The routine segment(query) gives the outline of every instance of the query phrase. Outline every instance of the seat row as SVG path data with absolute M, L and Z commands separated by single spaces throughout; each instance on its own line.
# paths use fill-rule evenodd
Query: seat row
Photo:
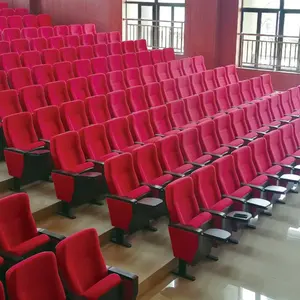
M 0 221 L 2 229 L 1 244 L 1 278 L 5 276 L 6 291 L 9 298 L 22 300 L 29 299 L 68 299 L 65 294 L 72 295 L 71 299 L 81 297 L 89 299 L 135 300 L 138 293 L 138 276 L 111 266 L 106 266 L 100 247 L 98 234 L 94 228 L 86 229 L 67 237 L 62 236 L 37 227 L 31 213 L 28 195 L 24 193 L 19 193 L 0 199 L 1 214 Z M 0 299 L 5 300 L 3 286 L 0 281 Z
M 27 15 L 29 14 L 29 10 L 26 8 L 17 8 L 1 7 L 0 10 L 0 16 L 6 16 L 4 17 L 15 16 L 22 16 Z

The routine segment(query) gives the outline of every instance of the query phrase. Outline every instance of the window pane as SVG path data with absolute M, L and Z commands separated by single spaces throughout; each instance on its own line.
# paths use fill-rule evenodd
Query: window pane
M 171 24 L 172 18 L 172 8 L 167 6 L 161 6 L 159 10 L 159 20 L 168 21 L 170 22 L 159 22 L 159 48 L 165 48 L 170 47 L 171 41 L 171 34 L 172 34 L 171 30 L 172 22 Z
M 181 3 L 181 4 L 186 2 L 184 1 L 186 0 L 158 0 L 159 3 L 175 3 L 173 4 L 177 3 L 175 4 Z
M 252 13 L 246 12 L 245 14 L 244 12 L 243 23 L 243 33 L 254 34 L 258 33 L 257 32 L 257 22 L 258 14 L 256 13 Z
M 292 0 L 285 0 L 284 8 L 289 9 L 300 9 L 300 1 Z
M 125 4 L 126 6 L 125 10 L 126 18 L 127 19 L 131 19 L 124 22 L 123 23 L 123 39 L 126 40 L 133 40 L 138 39 L 138 21 L 135 20 L 138 19 L 138 5 L 136 4 Z
M 280 0 L 244 0 L 244 7 L 253 8 L 264 8 L 279 9 L 280 7 Z M 290 1 L 294 1 L 296 0 L 292 0 Z
M 126 0 L 126 2 L 146 2 L 151 3 L 149 2 L 153 3 L 156 1 L 154 0 Z

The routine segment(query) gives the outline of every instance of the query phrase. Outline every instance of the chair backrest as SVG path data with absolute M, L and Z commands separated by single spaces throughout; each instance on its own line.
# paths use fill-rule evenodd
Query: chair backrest
M 84 33 L 89 34 L 94 34 L 95 36 L 96 32 L 96 25 L 93 23 L 86 23 L 88 24 L 83 24 L 83 27 Z
M 69 79 L 74 78 L 73 68 L 72 67 L 72 63 L 67 61 L 63 62 L 55 63 L 53 66 L 54 75 L 57 81 L 58 80 L 66 81 Z
M 21 112 L 22 110 L 18 97 L 18 94 L 16 90 L 4 90 L 0 91 L 0 118 L 2 121 L 4 117 Z
M 238 83 L 239 81 L 239 79 L 237 73 L 236 66 L 234 65 L 229 65 L 227 66 L 226 67 L 226 71 L 229 83 L 231 84 Z
M 7 19 L 8 26 L 11 28 L 15 28 L 22 29 L 23 27 L 23 23 L 22 16 L 18 15 L 13 15 L 15 16 L 8 16 Z
M 264 94 L 267 95 L 272 94 L 274 91 L 272 83 L 271 75 L 269 74 L 264 74 L 260 76 L 262 77 L 261 78 Z
M 233 110 L 229 113 L 233 127 L 235 135 L 241 137 L 242 137 L 248 134 L 249 133 L 249 129 L 247 124 L 246 122 L 244 110 L 240 109 L 237 109 Z
M 70 99 L 65 81 L 57 81 L 55 82 L 49 82 L 49 83 L 45 85 L 45 92 L 47 100 L 50 106 L 51 105 L 56 105 L 58 106 L 65 102 L 71 101 L 70 100 Z
M 90 59 L 94 58 L 94 54 L 93 47 L 89 45 L 85 46 L 81 46 L 77 47 L 77 53 L 78 59 Z
M 217 103 L 218 106 L 221 111 L 225 111 L 229 109 L 233 106 L 228 95 L 227 88 L 224 86 L 216 89 L 215 90 L 215 95 Z
M 166 80 L 171 78 L 170 72 L 169 70 L 168 63 L 165 62 L 161 62 L 154 65 L 154 66 L 158 80 L 161 81 Z
M 70 34 L 73 35 L 82 35 L 83 33 L 83 26 L 80 24 L 73 24 L 69 25 Z
M 49 39 L 49 38 L 54 36 L 54 31 L 53 27 L 49 26 L 38 27 L 38 32 L 39 36 L 44 38 Z
M 293 125 L 294 129 L 294 136 L 297 143 L 298 147 L 300 147 L 300 119 L 296 118 L 298 119 L 296 119 L 290 123 Z
M 286 124 L 280 128 L 283 144 L 283 148 L 285 149 L 285 153 L 290 154 L 294 154 L 298 149 L 297 141 L 295 137 L 295 133 L 294 128 L 292 124 Z
M 160 84 L 156 82 L 152 82 L 154 83 L 150 83 L 144 86 L 145 92 L 149 107 L 153 107 L 157 106 L 162 105 L 165 103 L 162 93 Z
M 64 38 L 61 36 L 52 36 L 54 37 L 49 37 L 48 40 L 48 44 L 50 48 L 54 48 L 59 49 L 65 47 Z
M 66 35 L 68 36 L 64 36 L 64 42 L 66 47 L 74 47 L 76 48 L 80 46 L 80 40 L 79 36 L 75 35 Z
M 80 35 L 80 37 L 81 45 L 92 46 L 96 43 L 95 42 L 94 35 L 92 34 L 84 34 Z
M 46 14 L 39 14 L 38 16 L 37 14 L 37 19 L 39 27 L 46 26 L 52 26 L 52 19 L 50 15 Z
M 174 78 L 174 79 L 184 75 L 183 69 L 180 60 L 172 60 L 168 62 L 169 69 L 171 77 Z
M 95 74 L 100 73 L 104 74 L 108 73 L 108 66 L 106 57 L 95 57 L 97 58 L 93 58 L 89 61 L 91 61 L 91 65 L 93 73 Z
M 23 23 L 24 27 L 33 27 L 37 28 L 38 27 L 38 23 L 37 16 L 32 14 L 28 14 L 28 15 L 23 16 Z
M 55 81 L 52 65 L 48 64 L 43 64 L 45 65 L 38 65 L 33 67 L 32 70 L 32 76 L 35 83 L 38 84 L 44 85 L 50 82 L 51 82 Z
M 126 89 L 126 87 L 123 72 L 121 71 L 113 71 L 115 72 L 111 72 L 107 73 L 107 80 L 111 91 L 121 91 Z
M 51 252 L 42 252 L 31 257 L 13 266 L 6 274 L 7 291 L 10 299 L 17 299 L 21 300 L 30 299 L 35 300 L 40 299 L 49 300 L 53 299 L 62 300 L 66 299 L 66 297 L 62 283 L 59 276 L 55 255 Z
M 87 59 L 83 59 L 81 60 L 76 60 L 73 62 L 73 66 L 74 74 L 76 77 L 87 77 L 92 74 L 92 72 L 91 61 Z
M 137 58 L 139 63 L 139 67 L 140 66 L 152 65 L 152 61 L 151 59 L 150 52 L 147 50 L 143 51 L 142 51 L 135 53 L 137 54 Z
M 227 86 L 227 88 L 228 94 L 233 106 L 238 106 L 244 103 L 241 92 L 240 87 L 241 86 L 237 83 L 235 83 Z
M 176 101 L 176 100 L 180 99 L 180 97 L 177 91 L 176 87 L 176 83 L 174 79 L 169 79 L 161 82 L 161 87 L 164 98 L 166 102 Z
M 185 105 L 183 101 L 181 100 L 177 100 L 179 101 L 174 101 L 167 104 L 167 106 L 169 114 L 170 119 L 173 126 L 178 128 L 183 127 L 188 124 L 189 124 L 189 120 L 185 109 Z
M 252 91 L 255 97 L 256 98 L 260 98 L 264 96 L 264 92 L 261 80 L 261 77 L 255 77 L 251 79 L 251 85 Z
M 124 67 L 128 69 L 129 68 L 138 68 L 139 66 L 137 58 L 136 53 L 127 53 L 122 56 L 123 58 Z
M 110 71 L 117 71 L 124 70 L 124 67 L 122 55 L 111 55 L 107 57 L 107 60 Z
M 258 111 L 260 119 L 263 124 L 269 124 L 273 121 L 273 117 L 272 116 L 270 107 L 268 99 L 263 99 L 259 101 L 256 104 L 258 108 Z
M 35 109 L 47 106 L 47 103 L 45 97 L 43 86 L 39 85 L 31 85 L 33 86 L 28 86 L 21 89 L 20 94 L 20 102 L 22 107 L 24 111 L 28 111 L 33 113 Z
M 92 94 L 95 95 L 104 95 L 108 94 L 109 90 L 108 84 L 107 81 L 105 74 L 98 73 L 100 74 L 96 74 L 88 76 L 89 87 Z
M 176 79 L 176 83 L 179 95 L 181 98 L 185 98 L 193 95 L 195 93 L 193 93 L 191 85 L 189 76 L 182 76 Z
M 74 100 L 76 101 L 67 102 L 63 103 L 60 107 L 60 109 L 61 119 L 63 123 L 65 128 L 68 130 L 72 130 L 77 131 L 84 127 L 89 125 L 89 122 L 86 114 L 84 102 L 80 100 Z
M 126 91 L 127 99 L 130 109 L 132 112 L 136 112 L 142 110 L 146 110 L 149 108 L 146 99 L 144 89 L 142 85 L 138 85 L 140 86 L 135 86 L 127 89 Z
M 204 58 L 203 56 L 197 56 L 193 57 L 193 59 L 194 67 L 196 71 L 196 73 L 200 73 L 206 71 L 206 68 Z
M 20 57 L 22 64 L 25 67 L 32 68 L 33 66 L 42 64 L 41 56 L 40 52 L 36 51 L 25 51 L 27 52 L 23 52 Z
M 298 87 L 294 87 L 289 90 L 290 94 L 291 102 L 294 109 L 295 110 L 296 110 L 300 109 L 300 95 Z
M 219 87 L 224 87 L 228 85 L 229 83 L 228 78 L 227 76 L 225 67 L 221 67 L 214 69 L 216 80 Z
M 117 91 L 107 94 L 107 98 L 109 110 L 112 116 L 113 117 L 117 117 L 115 118 L 126 116 L 130 114 L 131 113 L 127 102 L 126 95 L 125 91 Z
M 32 85 L 33 83 L 30 70 L 29 68 L 24 67 L 22 68 L 17 68 L 9 70 L 7 74 L 8 74 L 8 78 L 10 87 L 18 90 L 26 86 Z
M 213 90 L 217 88 L 218 86 L 216 79 L 215 74 L 213 70 L 208 70 L 204 72 L 203 73 L 203 79 L 207 90 Z
M 217 135 L 219 140 L 222 144 L 229 144 L 233 141 L 235 140 L 235 136 L 233 128 L 231 119 L 229 115 L 228 114 L 224 114 L 220 116 L 214 119 Z
M 64 47 L 59 49 L 61 60 L 62 61 L 67 61 L 72 62 L 78 59 L 77 54 L 76 48 L 72 47 Z
M 280 96 L 278 95 L 273 95 L 269 97 L 269 101 L 271 113 L 274 120 L 280 120 L 284 115 L 284 113 L 283 113 L 280 101 Z
M 153 108 L 149 110 L 151 122 L 153 128 L 156 134 L 163 134 L 167 132 L 172 130 L 172 126 L 168 115 L 168 111 L 166 106 L 164 105 L 160 105 L 162 106 L 153 107 Z
M 176 59 L 175 55 L 174 48 L 164 48 L 163 51 L 163 56 L 165 61 L 167 62 L 172 61 Z
M 135 53 L 135 46 L 134 41 L 130 40 L 126 41 L 121 42 L 122 49 L 123 53 Z
M 111 116 L 108 108 L 106 96 L 104 95 L 97 95 L 99 96 L 94 96 L 86 98 L 85 100 L 86 112 L 90 123 L 93 124 L 103 123 L 111 119 Z
M 110 43 L 117 42 L 121 42 L 121 36 L 120 32 L 116 31 L 112 32 L 107 33 L 108 40 Z
M 93 46 L 95 57 L 107 57 L 109 55 L 108 52 L 108 48 L 106 44 L 97 44 Z
M 205 117 L 200 100 L 199 94 L 185 98 L 184 101 L 186 106 L 186 110 L 190 121 L 198 122 L 199 121 Z
M 146 84 L 153 83 L 158 81 L 157 78 L 154 67 L 153 65 L 145 65 L 141 67 L 140 70 L 142 78 L 142 79 L 145 85 Z
M 182 68 L 184 72 L 184 74 L 188 76 L 193 74 L 197 72 L 196 71 L 193 63 L 193 59 L 190 57 L 186 58 L 185 58 L 181 60 Z
M 108 34 L 104 32 L 99 32 L 101 33 L 96 33 L 95 38 L 97 44 L 107 44 L 108 42 Z
M 282 134 L 280 130 L 275 130 L 270 132 L 264 136 L 267 142 L 268 151 L 269 151 L 272 162 L 278 162 L 278 163 L 286 157 L 285 150 L 283 144 Z
M 18 53 L 12 52 L 11 53 L 7 53 L 1 54 L 0 58 L 0 62 L 1 68 L 2 69 L 7 72 L 8 71 L 15 68 L 20 68 L 22 67 L 20 58 Z
M 38 135 L 43 139 L 51 141 L 50 140 L 51 138 L 57 135 L 65 132 L 60 116 L 59 110 L 57 106 L 46 106 L 48 107 L 43 107 L 35 110 L 34 113 L 34 118 L 37 131 Z
M 68 89 L 72 100 L 85 100 L 86 98 L 91 96 L 88 85 L 87 79 L 84 77 L 79 77 L 77 78 L 69 79 L 67 82 Z
M 25 51 L 29 51 L 30 50 L 29 41 L 26 39 L 15 39 L 10 42 L 11 51 L 14 52 L 16 52 L 20 54 Z
M 249 104 L 244 106 L 243 105 L 244 114 L 245 112 L 245 117 L 249 130 L 254 130 L 258 129 L 262 127 L 262 123 L 261 122 L 258 114 L 258 110 L 257 105 L 253 104 Z
M 203 110 L 206 116 L 213 116 L 219 112 L 219 107 L 218 109 L 216 98 L 214 93 L 212 90 L 203 93 L 199 95 Z
M 139 86 L 143 85 L 139 71 L 139 69 L 137 68 L 129 68 L 131 69 L 127 69 L 123 71 L 125 81 L 128 88 L 133 87 Z
M 288 115 L 293 113 L 294 110 L 291 98 L 289 91 L 285 91 L 281 93 L 280 94 L 280 102 L 282 110 L 284 114 L 284 115 Z
M 11 41 L 16 39 L 20 39 L 21 37 L 20 29 L 16 28 L 4 28 L 2 31 L 2 38 L 4 41 L 8 41 L 11 42 Z
M 56 25 L 58 26 L 54 26 L 54 32 L 56 36 L 66 36 L 70 34 L 70 31 L 68 26 L 66 25 Z
M 163 51 L 158 49 L 153 49 L 155 50 L 151 50 L 150 53 L 153 65 L 154 64 L 155 64 L 159 63 L 164 62 Z
M 0 70 L 0 91 L 8 90 L 9 88 L 6 72 L 2 70 Z
M 201 146 L 204 151 L 208 152 L 212 152 L 220 147 L 220 143 L 218 139 L 214 122 L 210 119 L 207 119 L 199 124 L 198 128 L 199 130 L 199 134 Z
M 144 39 L 138 39 L 140 40 L 136 40 L 134 41 L 135 47 L 135 51 L 137 52 L 148 51 L 147 45 L 147 41 Z
M 253 92 L 251 87 L 251 83 L 250 80 L 243 80 L 245 81 L 240 81 L 239 86 L 240 84 L 240 87 L 241 93 L 245 102 L 249 102 L 254 100 L 255 98 L 255 96 Z
M 112 55 L 121 55 L 123 54 L 122 47 L 120 42 L 115 42 L 107 44 L 109 54 Z
M 47 39 L 43 38 L 34 38 L 30 40 L 30 46 L 31 50 L 41 51 L 48 48 L 48 43 Z
M 8 53 L 11 52 L 10 45 L 11 44 L 7 41 L 0 41 L 0 54 Z
M 38 38 L 38 33 L 37 28 L 33 27 L 28 27 L 26 28 L 22 28 L 21 33 L 21 37 L 29 40 L 33 38 Z

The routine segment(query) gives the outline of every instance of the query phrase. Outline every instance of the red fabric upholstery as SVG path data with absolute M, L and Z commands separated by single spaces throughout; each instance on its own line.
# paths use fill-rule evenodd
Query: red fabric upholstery
M 0 91 L 8 90 L 9 89 L 7 77 L 5 71 L 1 71 L 0 69 Z
M 144 89 L 142 85 L 138 85 L 140 86 L 135 86 L 127 89 L 126 94 L 127 96 L 127 100 L 131 111 L 134 112 L 140 111 L 142 110 L 146 110 L 149 108 L 146 99 Z
M 107 57 L 109 55 L 108 52 L 108 48 L 106 44 L 96 44 L 96 46 L 95 44 L 93 48 L 94 50 L 95 56 L 98 57 Z
M 39 14 L 38 16 L 37 14 L 37 19 L 39 27 L 46 26 L 52 26 L 52 20 L 50 15 L 44 14 Z
M 2 54 L 7 53 L 11 51 L 10 47 L 10 43 L 7 41 L 0 41 L 0 54 Z
M 285 115 L 289 116 L 293 114 L 294 110 L 291 97 L 289 91 L 285 91 L 281 93 L 280 94 L 280 100 L 281 108 L 283 112 L 284 117 Z
M 124 70 L 124 77 L 126 84 L 128 88 L 132 87 L 141 86 L 143 85 L 141 78 L 140 73 L 138 68 L 132 68 Z
M 2 8 L 1 13 L 2 16 L 6 16 L 7 17 L 12 16 L 16 13 L 15 12 L 13 8 L 9 8 L 5 7 L 7 8 Z
M 60 107 L 60 111 L 61 119 L 63 123 L 65 128 L 68 130 L 72 130 L 77 131 L 82 128 L 89 125 L 89 122 L 86 114 L 84 102 L 80 100 L 76 100 L 76 101 L 67 102 L 63 103 Z
M 63 81 L 57 81 L 55 82 L 49 82 L 49 83 L 45 85 L 45 92 L 49 105 L 56 105 L 58 106 L 65 102 L 71 101 L 67 90 L 66 83 Z
M 238 83 L 239 81 L 238 75 L 237 73 L 236 66 L 234 65 L 228 65 L 227 67 L 226 65 L 226 70 L 228 81 L 231 84 Z
M 41 37 L 47 39 L 48 39 L 54 36 L 54 30 L 52 26 L 43 26 L 39 28 L 38 27 L 38 31 L 39 37 Z
M 163 51 L 163 56 L 165 61 L 167 62 L 172 61 L 176 59 L 175 56 L 174 48 L 164 48 Z
M 193 59 L 190 57 L 186 57 L 188 58 L 185 58 L 181 60 L 182 66 L 184 73 L 184 74 L 188 76 L 193 74 L 196 73 L 195 66 L 194 68 Z
M 129 68 L 137 68 L 139 67 L 136 54 L 134 53 L 127 53 L 123 55 L 123 59 L 124 67 L 128 69 Z
M 99 32 L 101 33 L 96 33 L 95 37 L 96 39 L 96 43 L 101 44 L 107 44 L 108 42 L 108 34 L 104 32 Z
M 86 23 L 88 24 L 83 24 L 83 30 L 85 34 L 94 34 L 95 36 L 96 32 L 96 25 L 93 23 Z
M 70 34 L 73 35 L 82 35 L 83 33 L 83 26 L 80 24 L 73 24 L 69 25 Z
M 107 81 L 105 74 L 99 74 L 101 73 L 97 74 L 96 74 L 88 76 L 89 87 L 92 94 L 95 95 L 104 95 L 108 94 L 109 90 L 108 84 Z
M 142 78 L 142 79 L 145 85 L 146 84 L 153 83 L 158 81 L 155 71 L 155 70 L 153 65 L 143 65 L 145 66 L 141 66 L 140 70 Z
M 31 50 L 41 51 L 48 48 L 48 42 L 46 38 L 40 37 L 42 38 L 34 38 L 30 40 L 30 46 Z
M 5 91 L 0 91 L 0 97 L 1 101 L 0 110 L 0 118 L 2 121 L 4 117 L 17 113 L 21 112 L 22 110 L 21 106 L 20 105 L 17 92 L 14 90 L 3 90 Z
M 56 36 L 66 36 L 70 34 L 70 31 L 68 26 L 64 25 L 57 25 L 59 26 L 54 26 L 54 32 Z
M 63 47 L 59 49 L 61 60 L 62 61 L 67 61 L 72 62 L 78 59 L 77 54 L 76 48 L 72 47 Z
M 127 102 L 126 95 L 125 91 L 119 91 L 121 90 L 113 92 L 112 92 L 107 95 L 108 107 L 112 117 L 121 117 L 126 116 L 130 114 L 130 110 Z
M 85 100 L 86 112 L 90 123 L 93 124 L 103 123 L 111 119 L 111 116 L 108 107 L 106 97 L 105 95 L 98 95 L 100 96 L 95 96 L 86 98 Z
M 231 100 L 228 95 L 227 88 L 225 87 L 220 87 L 215 90 L 215 95 L 217 103 L 218 106 L 221 111 L 227 111 L 232 108 L 233 104 L 232 105 Z
M 267 126 L 263 126 L 263 125 L 259 117 L 257 105 L 253 104 L 249 104 L 242 107 L 245 113 L 245 118 L 249 129 L 253 131 L 261 132 L 265 132 L 269 131 L 269 127 Z
M 190 121 L 194 122 L 198 122 L 204 118 L 205 117 L 200 100 L 200 97 L 197 95 L 193 95 L 195 96 L 191 96 L 184 99 L 184 101 L 189 119 Z
M 32 14 L 23 16 L 23 21 L 24 27 L 38 27 L 38 25 L 37 16 L 35 15 L 30 15 Z
M 154 83 L 150 83 L 144 86 L 146 97 L 148 101 L 149 107 L 153 107 L 157 106 L 162 105 L 166 102 L 165 101 L 163 97 L 160 84 L 156 82 L 152 82 Z
M 269 102 L 266 98 L 265 100 L 261 100 L 256 103 L 256 104 L 258 108 L 259 116 L 263 124 L 268 125 L 280 126 L 280 121 L 273 121 L 273 117 L 271 113 L 271 110 L 269 104 Z
M 108 66 L 106 57 L 95 57 L 97 58 L 93 58 L 89 61 L 91 61 L 92 70 L 94 74 L 98 75 L 100 75 L 96 73 L 101 73 L 105 74 L 108 73 Z
M 26 87 L 25 87 L 21 89 L 20 94 L 20 102 L 23 109 L 25 111 L 33 112 L 35 109 L 47 106 L 47 102 L 46 101 L 43 87 L 40 85 L 34 85 Z
M 7 53 L 1 54 L 0 59 L 0 64 L 2 69 L 7 72 L 8 71 L 15 68 L 20 68 L 22 67 L 20 57 L 19 59 L 19 54 L 15 52 L 11 52 L 13 53 Z
M 64 47 L 65 47 L 64 38 L 61 36 L 52 36 L 54 37 L 49 37 L 48 40 L 48 44 L 50 48 L 53 48 L 60 49 Z
M 46 65 L 38 65 L 33 67 L 32 70 L 32 75 L 33 79 L 36 84 L 44 85 L 50 82 L 51 82 L 55 81 L 52 65 L 44 64 Z
M 231 101 L 233 105 L 234 106 L 238 106 L 243 104 L 244 102 L 243 98 L 241 93 L 240 86 L 238 83 L 234 83 L 227 86 L 227 88 L 228 94 Z
M 154 65 L 158 63 L 164 62 L 163 51 L 158 49 L 155 49 L 150 51 L 152 62 Z
M 25 51 L 27 52 L 23 52 L 20 57 L 21 59 L 22 65 L 29 68 L 32 68 L 33 66 L 42 64 L 41 57 L 40 53 L 37 51 Z
M 120 44 L 122 45 L 122 50 L 124 54 L 127 53 L 135 53 L 135 46 L 134 41 L 124 41 Z
M 194 94 L 191 86 L 190 80 L 188 76 L 182 76 L 176 79 L 176 83 L 178 91 L 180 98 L 185 98 L 193 95 Z
M 30 70 L 31 69 L 23 67 L 25 68 L 18 68 L 8 71 L 8 78 L 10 86 L 15 89 L 20 89 L 26 86 L 32 85 L 33 84 Z
M 45 49 L 43 50 L 42 51 L 42 59 L 44 64 L 46 64 L 53 65 L 53 64 L 61 61 L 60 54 L 60 53 L 58 49 Z
M 264 96 L 265 95 L 262 84 L 261 77 L 255 77 L 251 79 L 251 85 L 252 91 L 255 97 L 256 98 L 260 98 Z
M 298 147 L 300 147 L 300 119 L 296 119 L 292 122 L 290 123 L 293 125 L 294 129 L 294 136 Z
M 17 299 L 24 300 L 28 299 L 35 300 L 41 299 L 48 300 L 56 299 L 59 300 L 65 300 L 66 296 L 64 292 L 64 289 L 59 276 L 56 259 L 54 254 L 50 252 L 43 252 L 29 258 L 17 264 L 11 268 L 9 270 L 6 274 L 6 279 L 8 294 L 10 299 Z
M 89 45 L 85 46 L 81 46 L 77 47 L 77 53 L 78 59 L 90 59 L 94 58 L 94 56 L 93 47 Z
M 169 70 L 168 63 L 164 62 L 162 62 L 154 65 L 154 66 L 158 80 L 161 81 L 169 79 L 171 79 L 171 75 Z
M 299 152 L 297 142 L 295 137 L 294 128 L 292 124 L 287 124 L 289 125 L 285 125 L 280 128 L 282 139 L 282 145 L 284 149 L 286 155 L 292 155 L 299 156 L 300 154 L 300 150 Z M 300 160 L 298 158 L 297 160 L 297 165 Z
M 176 87 L 176 83 L 174 79 L 169 79 L 161 82 L 161 88 L 163 96 L 166 102 L 176 101 L 176 100 L 180 99 L 180 97 L 177 91 Z
M 93 46 L 95 43 L 94 34 L 88 33 L 90 34 L 84 34 L 80 35 L 80 40 L 82 45 L 87 46 Z
M 67 35 L 69 36 L 64 36 L 64 42 L 66 47 L 79 47 L 80 45 L 80 41 L 79 36 L 75 35 Z
M 16 28 L 4 28 L 2 32 L 2 39 L 5 41 L 11 42 L 12 40 L 16 40 L 21 38 L 20 33 L 20 29 Z
M 141 51 L 137 53 L 137 57 L 139 64 L 139 66 L 143 66 L 152 65 L 152 61 L 151 59 L 150 52 L 147 50 L 143 51 Z
M 206 65 L 205 67 L 204 57 L 202 56 L 195 56 L 194 58 L 193 56 L 193 61 L 196 72 L 196 73 L 200 73 L 204 71 L 206 71 Z
M 138 39 L 140 40 L 136 40 L 134 41 L 135 49 L 136 52 L 148 51 L 147 45 L 147 41 L 144 39 Z
M 117 55 L 111 55 L 107 57 L 108 64 L 110 71 L 117 71 L 124 70 L 124 66 L 123 62 L 122 55 L 115 54 Z
M 123 51 L 122 52 L 122 47 L 120 42 L 115 42 L 107 44 L 110 56 L 111 55 L 122 55 Z
M 66 62 L 68 61 L 64 62 L 55 63 L 53 66 L 54 75 L 57 81 L 58 80 L 66 81 L 69 79 L 73 78 L 74 76 L 73 70 L 71 62 Z
M 215 74 L 213 70 L 208 70 L 204 72 L 203 73 L 203 78 L 205 85 L 205 86 L 207 90 L 213 90 L 217 88 L 218 86 L 216 79 Z
M 285 116 L 281 106 L 280 97 L 277 93 L 276 95 L 269 96 L 269 101 L 271 112 L 274 121 L 275 120 L 277 121 L 282 120 L 291 121 L 292 119 L 292 117 Z
M 204 113 L 205 113 L 205 115 L 210 117 L 217 116 L 219 112 L 219 108 L 218 108 L 216 99 L 215 95 L 213 91 L 208 91 L 201 94 L 200 95 L 200 99 Z
M 240 81 L 239 86 L 240 84 L 240 87 L 241 93 L 245 102 L 249 102 L 254 100 L 255 98 L 255 96 L 253 92 L 251 87 L 251 83 L 250 80 L 243 80 L 245 81 Z
M 289 90 L 290 94 L 290 97 L 293 109 L 295 110 L 299 110 L 300 108 L 300 95 L 298 87 L 294 87 Z
M 111 72 L 107 73 L 107 80 L 110 87 L 110 90 L 113 91 L 125 90 L 126 88 L 125 82 L 124 78 L 123 73 L 122 71 L 113 71 L 115 72 Z
M 69 93 L 71 96 L 72 100 L 85 100 L 86 98 L 91 96 L 88 85 L 87 79 L 84 77 L 79 77 L 77 78 L 69 79 L 67 83 L 68 87 Z
M 171 77 L 175 79 L 176 78 L 183 76 L 184 74 L 182 66 L 180 60 L 172 60 L 168 62 L 169 69 Z
M 264 94 L 267 95 L 272 94 L 274 91 L 272 83 L 270 74 L 263 74 L 262 76 L 261 74 L 261 78 Z
M 216 80 L 219 87 L 224 87 L 228 85 L 229 83 L 228 77 L 227 76 L 225 67 L 220 67 L 215 69 L 214 68 L 215 76 Z
M 77 77 L 87 77 L 92 74 L 92 72 L 91 61 L 87 59 L 83 59 L 81 60 L 77 60 L 73 61 L 74 76 L 75 75 Z
M 4 288 L 2 282 L 0 282 L 0 300 L 5 300 L 6 299 L 5 296 Z M 3 263 L 2 261 L 1 264 Z

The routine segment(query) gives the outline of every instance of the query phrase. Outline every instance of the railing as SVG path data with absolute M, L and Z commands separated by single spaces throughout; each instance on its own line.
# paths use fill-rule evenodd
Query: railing
M 240 34 L 240 44 L 239 63 L 240 67 L 245 67 L 259 69 L 266 69 L 276 71 L 300 72 L 300 37 L 290 36 L 258 35 L 254 34 Z
M 184 27 L 185 23 L 183 22 L 162 21 L 160 20 L 158 21 L 146 19 L 123 19 L 123 39 L 127 40 L 146 39 L 147 43 L 149 49 L 158 49 L 171 47 L 174 48 L 176 54 L 184 54 Z

